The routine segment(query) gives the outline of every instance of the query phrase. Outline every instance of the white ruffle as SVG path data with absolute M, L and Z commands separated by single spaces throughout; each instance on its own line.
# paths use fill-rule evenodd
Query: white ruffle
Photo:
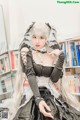
M 59 91 L 57 91 L 55 87 L 54 87 L 52 82 L 49 77 L 40 76 L 42 77 L 40 77 L 36 76 L 37 84 L 38 82 L 38 87 L 45 87 L 50 90 L 51 94 L 54 95 L 55 98 L 58 98 L 60 94 Z M 32 98 L 33 94 L 33 93 L 29 85 L 26 87 L 26 94 L 25 92 L 26 97 L 26 101 L 24 102 L 25 103 L 20 106 L 19 105 L 19 109 L 27 103 L 28 103 L 28 101 Z

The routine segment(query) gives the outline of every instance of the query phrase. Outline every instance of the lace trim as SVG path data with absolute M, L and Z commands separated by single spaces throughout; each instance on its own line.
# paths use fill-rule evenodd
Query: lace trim
M 21 57 L 24 65 L 27 65 L 27 60 L 26 56 L 28 51 L 28 48 L 25 47 L 21 49 Z

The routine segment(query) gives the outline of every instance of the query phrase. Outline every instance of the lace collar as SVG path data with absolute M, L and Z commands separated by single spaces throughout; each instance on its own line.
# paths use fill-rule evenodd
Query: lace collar
M 32 49 L 32 50 L 37 51 L 43 53 L 47 53 L 47 49 L 48 48 L 44 47 L 42 48 L 38 50 L 37 50 L 33 48 Z

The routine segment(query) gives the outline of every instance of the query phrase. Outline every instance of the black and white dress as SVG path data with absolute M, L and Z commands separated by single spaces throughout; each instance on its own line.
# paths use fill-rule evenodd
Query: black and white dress
M 66 102 L 58 91 L 53 87 L 53 83 L 56 83 L 62 76 L 62 71 L 64 60 L 64 55 L 62 52 L 59 56 L 55 65 L 51 66 L 47 66 L 40 64 L 36 63 L 34 59 L 33 58 L 33 51 L 35 51 L 24 42 L 23 42 L 20 47 L 21 56 L 21 63 L 23 71 L 27 77 L 28 79 L 29 84 L 28 89 L 24 94 L 18 112 L 17 111 L 16 115 L 13 120 L 51 120 L 51 118 L 47 118 L 43 116 L 40 112 L 38 107 L 39 103 L 42 99 L 46 101 L 46 103 L 50 106 L 52 115 L 54 116 L 54 120 L 80 120 L 80 113 L 75 109 L 66 103 Z M 26 51 L 22 52 L 21 51 L 25 46 L 29 50 L 26 55 Z M 42 53 L 40 54 L 46 54 L 46 51 L 39 51 L 37 51 Z M 54 49 L 59 48 L 58 44 L 57 43 L 55 48 L 54 46 Z M 40 99 L 37 99 L 38 98 Z

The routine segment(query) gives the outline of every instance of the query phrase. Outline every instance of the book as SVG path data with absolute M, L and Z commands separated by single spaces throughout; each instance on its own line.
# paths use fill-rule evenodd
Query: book
M 67 83 L 65 83 L 69 85 L 68 86 L 71 94 L 72 93 L 80 93 L 80 73 L 79 75 L 75 74 L 73 75 L 69 75 L 65 77 L 65 79 Z
M 72 56 L 71 49 L 71 45 L 69 41 L 68 42 L 68 52 L 69 62 L 69 66 L 72 66 L 72 60 L 71 62 Z
M 12 50 L 10 53 L 10 57 L 11 69 L 15 69 L 14 58 L 14 52 Z
M 73 75 L 75 74 L 75 68 L 71 69 L 73 68 L 68 68 L 64 70 L 66 71 L 65 72 L 66 76 Z
M 80 43 L 79 42 L 75 42 L 76 50 L 77 61 L 77 65 L 80 66 Z
M 2 79 L 1 84 L 3 93 L 6 92 L 7 92 L 6 86 L 5 85 L 5 81 L 3 80 Z
M 11 51 L 10 54 L 10 58 L 11 68 L 12 70 L 16 70 L 18 66 L 18 51 Z
M 9 71 L 10 71 L 10 70 L 9 57 L 7 53 L 0 56 L 0 75 Z
M 0 92 L 2 94 L 7 92 L 11 92 L 13 89 L 11 77 L 11 74 L 7 74 L 0 77 L 0 83 L 1 87 Z
M 72 66 L 76 66 L 77 65 L 77 61 L 76 56 L 75 46 L 74 42 L 69 43 L 71 44 L 71 49 L 72 57 L 71 62 L 72 60 Z

